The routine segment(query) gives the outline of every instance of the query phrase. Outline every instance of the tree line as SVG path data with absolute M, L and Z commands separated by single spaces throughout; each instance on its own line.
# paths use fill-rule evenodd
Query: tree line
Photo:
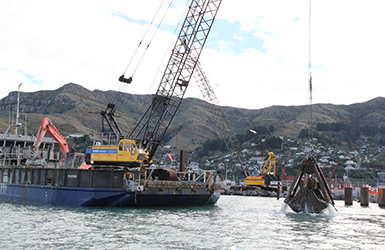
M 379 136 L 381 139 L 378 141 L 380 145 L 385 145 L 385 127 L 370 125 L 355 125 L 339 122 L 333 123 L 317 123 L 316 127 L 314 131 L 312 131 L 313 137 L 317 139 L 320 143 L 326 144 L 334 144 L 338 145 L 342 142 L 346 142 L 350 143 L 357 139 L 361 136 L 365 136 L 370 137 Z M 309 129 L 302 129 L 298 137 L 301 138 L 309 138 Z
M 260 126 L 252 128 L 252 130 L 257 131 L 257 135 L 256 135 L 248 130 L 244 133 L 240 133 L 236 135 L 237 138 L 241 144 L 248 143 L 250 144 L 253 143 L 257 149 L 262 150 L 270 149 L 271 150 L 278 148 L 281 148 L 282 143 L 282 139 L 280 137 L 272 136 L 271 133 L 274 132 L 274 126 L 270 125 L 269 127 Z M 208 155 L 210 151 L 212 152 L 217 151 L 226 152 L 228 150 L 224 141 L 221 137 L 216 139 L 210 139 L 204 142 L 203 145 L 199 149 L 199 155 L 203 156 L 204 155 Z

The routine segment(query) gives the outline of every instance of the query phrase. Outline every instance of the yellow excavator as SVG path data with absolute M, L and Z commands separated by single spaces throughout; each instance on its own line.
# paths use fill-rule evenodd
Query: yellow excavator
M 277 175 L 276 174 L 276 156 L 271 152 L 267 152 L 269 156 L 263 167 L 260 171 L 256 170 L 252 175 L 248 176 L 244 180 L 244 185 L 255 186 L 259 186 L 263 187 L 274 186 L 278 185 L 279 180 L 279 176 Z

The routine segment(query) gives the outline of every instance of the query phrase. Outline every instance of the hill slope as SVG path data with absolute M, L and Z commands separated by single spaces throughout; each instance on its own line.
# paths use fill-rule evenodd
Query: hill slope
M 99 112 L 105 109 L 107 104 L 115 99 L 117 109 L 116 114 L 121 116 L 117 120 L 122 130 L 129 134 L 150 104 L 152 95 L 135 95 L 112 91 L 88 90 L 77 84 L 69 83 L 56 90 L 50 91 L 39 91 L 31 93 L 20 93 L 20 115 L 19 122 L 24 123 L 26 117 L 30 134 L 36 134 L 41 120 L 47 115 L 63 135 L 74 134 L 88 134 L 92 136 L 94 132 L 100 131 L 101 123 L 101 116 L 97 114 L 92 114 L 87 111 Z M 309 127 L 310 121 L 310 108 L 308 104 L 303 106 L 274 106 L 256 110 L 222 107 L 230 124 L 236 133 L 245 133 L 247 129 L 259 126 L 274 126 L 274 135 L 292 138 L 297 137 L 302 129 Z M 166 144 L 174 145 L 187 150 L 193 150 L 201 145 L 205 140 L 217 138 L 220 134 L 217 130 L 210 112 L 210 106 L 207 102 L 193 98 L 186 98 L 183 102 L 168 131 Z M 385 98 L 379 97 L 366 102 L 349 105 L 317 104 L 312 106 L 314 128 L 317 123 L 342 123 L 357 126 L 363 126 L 367 125 L 381 127 L 385 127 Z M 16 106 L 17 92 L 12 92 L 0 101 L 0 131 L 4 132 L 8 126 L 12 111 L 15 112 Z

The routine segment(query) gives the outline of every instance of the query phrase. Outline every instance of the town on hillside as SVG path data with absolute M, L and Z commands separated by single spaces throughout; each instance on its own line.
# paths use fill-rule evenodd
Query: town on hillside
M 348 185 L 352 185 L 357 187 L 365 185 L 375 186 L 385 186 L 385 173 L 384 166 L 379 160 L 385 153 L 383 146 L 371 145 L 368 138 L 363 138 L 363 143 L 357 150 L 350 150 L 336 149 L 325 146 L 313 139 L 313 143 L 296 139 L 282 138 L 281 148 L 269 149 L 269 151 L 273 151 L 276 156 L 277 167 L 276 174 L 280 176 L 284 183 L 292 181 L 303 160 L 307 159 L 310 154 L 314 156 L 326 179 L 329 185 L 336 188 Z M 215 170 L 222 175 L 223 184 L 238 185 L 242 185 L 245 177 L 242 170 L 242 164 L 236 161 L 232 153 L 224 153 L 220 151 L 210 152 L 210 155 L 199 157 L 196 151 L 188 153 L 186 170 L 193 170 L 206 169 Z M 248 166 L 248 171 L 252 172 L 263 167 L 268 157 L 267 150 L 263 150 L 257 149 L 257 144 L 253 143 L 243 143 L 243 150 L 240 152 L 247 161 L 244 165 Z M 159 157 L 154 158 L 154 164 L 164 167 L 175 169 L 179 169 L 179 157 L 178 150 L 173 147 L 165 145 L 160 151 Z

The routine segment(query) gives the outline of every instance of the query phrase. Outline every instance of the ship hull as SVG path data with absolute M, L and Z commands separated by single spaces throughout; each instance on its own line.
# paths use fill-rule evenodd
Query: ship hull
M 89 206 L 130 207 L 173 206 L 197 206 L 212 205 L 216 203 L 219 198 L 219 193 L 200 183 L 185 181 L 175 181 L 143 180 L 140 182 L 133 182 L 125 179 L 128 173 L 132 175 L 139 174 L 131 171 L 101 170 L 62 169 L 12 168 L 2 168 L 0 171 L 0 200 L 4 201 L 21 202 L 52 205 Z

